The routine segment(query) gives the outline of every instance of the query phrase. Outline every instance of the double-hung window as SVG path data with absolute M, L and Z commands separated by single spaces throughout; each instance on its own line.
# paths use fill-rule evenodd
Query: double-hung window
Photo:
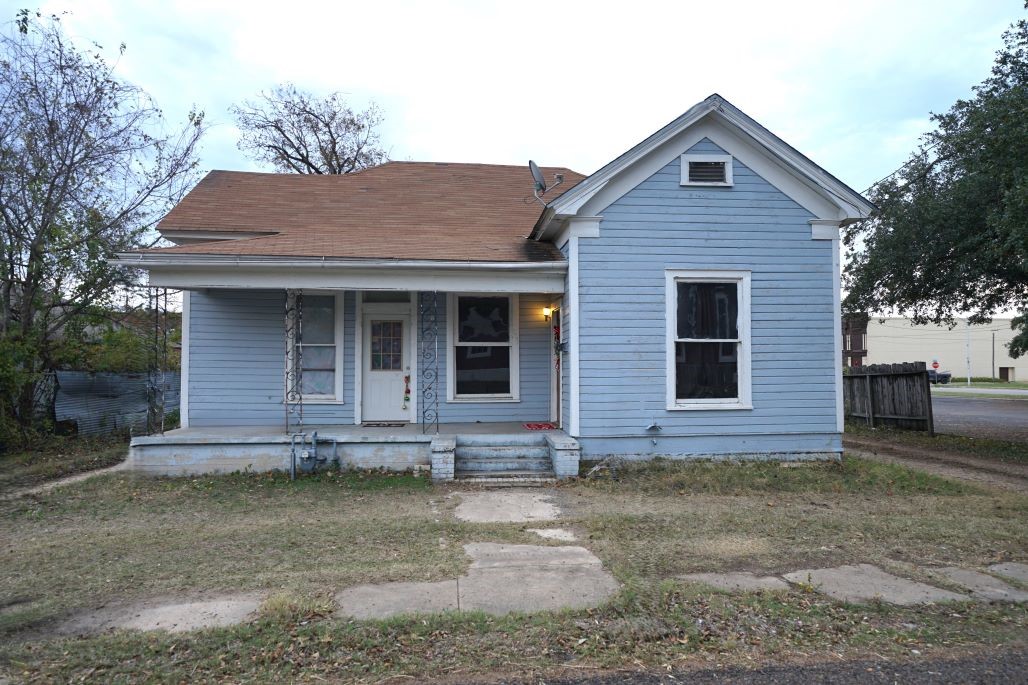
M 448 307 L 449 334 L 447 388 L 448 401 L 518 401 L 518 295 L 454 295 L 449 296 Z
M 341 296 L 329 295 L 304 294 L 298 312 L 296 307 L 292 307 L 293 316 L 298 318 L 294 321 L 289 363 L 299 378 L 300 391 L 305 401 L 324 401 L 333 402 L 342 401 L 341 353 L 342 343 L 342 315 Z
M 667 285 L 667 352 L 668 358 L 667 409 L 751 409 L 750 362 L 750 273 L 742 271 L 688 271 L 670 270 L 666 273 Z

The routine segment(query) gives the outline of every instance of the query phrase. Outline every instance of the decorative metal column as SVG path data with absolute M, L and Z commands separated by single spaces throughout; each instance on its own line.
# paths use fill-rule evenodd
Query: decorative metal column
M 418 380 L 420 419 L 424 433 L 439 431 L 439 308 L 440 300 L 439 293 L 435 291 L 421 291 L 418 296 L 419 340 L 419 350 Z
M 285 367 L 285 429 L 288 434 L 295 430 L 302 431 L 303 423 L 302 362 L 302 325 L 303 295 L 302 290 L 286 290 L 285 317 L 286 350 Z
M 148 306 L 153 318 L 153 333 L 150 339 L 147 384 L 147 407 L 146 430 L 147 434 L 164 434 L 166 374 L 168 362 L 168 288 L 150 287 L 148 291 Z

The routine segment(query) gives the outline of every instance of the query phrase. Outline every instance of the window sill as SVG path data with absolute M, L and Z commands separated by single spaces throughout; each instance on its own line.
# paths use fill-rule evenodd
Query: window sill
M 726 410 L 753 410 L 752 404 L 732 403 L 712 403 L 710 404 L 678 404 L 670 405 L 665 408 L 669 411 L 704 411 L 717 410 L 721 411 Z
M 303 398 L 301 402 L 305 405 L 341 405 L 345 404 L 345 401 L 325 398 Z
M 679 186 L 686 187 L 691 187 L 695 186 L 704 187 L 731 187 L 735 184 L 727 182 L 682 182 Z
M 520 397 L 505 397 L 483 396 L 481 397 L 451 397 L 447 399 L 447 403 L 520 403 Z

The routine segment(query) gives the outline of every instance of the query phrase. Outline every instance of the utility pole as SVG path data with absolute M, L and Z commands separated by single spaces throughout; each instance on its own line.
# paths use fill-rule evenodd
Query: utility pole
M 992 331 L 992 352 L 991 375 L 991 379 L 996 380 L 995 352 L 995 331 Z
M 971 345 L 970 326 L 969 319 L 965 319 L 966 328 L 965 349 L 966 364 L 967 386 L 970 387 L 971 383 Z

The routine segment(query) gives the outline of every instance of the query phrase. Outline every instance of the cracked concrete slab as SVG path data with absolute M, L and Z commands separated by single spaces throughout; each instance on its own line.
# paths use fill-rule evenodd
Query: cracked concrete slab
M 561 528 L 550 528 L 546 529 L 534 528 L 530 528 L 526 530 L 543 538 L 547 539 L 570 542 L 571 541 L 576 541 L 577 537 L 573 531 Z
M 988 570 L 993 573 L 1013 579 L 1024 583 L 1028 583 L 1028 564 L 1013 562 L 1007 562 L 989 566 Z
M 527 612 L 596 606 L 619 590 L 620 586 L 610 573 L 604 569 L 600 560 L 585 548 L 573 546 L 553 547 L 488 543 L 471 543 L 463 547 L 473 561 L 467 573 L 459 578 L 435 583 L 394 583 L 360 586 L 345 590 L 337 595 L 338 613 L 345 617 L 383 619 L 402 614 L 453 610 L 478 611 L 499 615 L 516 611 Z
M 818 591 L 840 601 L 858 603 L 879 600 L 898 605 L 910 605 L 952 601 L 969 601 L 968 596 L 952 592 L 890 574 L 870 564 L 859 564 L 833 568 L 802 570 L 783 575 L 785 579 L 794 584 L 810 584 Z
M 438 613 L 458 610 L 458 595 L 457 580 L 446 580 L 438 582 L 422 582 L 414 583 L 402 582 L 373 585 L 365 585 L 348 588 L 336 594 L 336 601 L 340 614 L 359 619 L 382 618 L 401 614 Z
M 676 576 L 681 580 L 705 584 L 720 589 L 733 592 L 740 592 L 764 590 L 779 591 L 788 590 L 789 586 L 784 580 L 774 576 L 761 576 L 748 572 L 731 572 L 727 573 L 698 573 Z
M 560 515 L 560 508 L 553 502 L 554 494 L 536 490 L 517 490 L 513 489 L 504 491 L 492 490 L 487 491 L 454 493 L 461 500 L 455 511 L 455 516 L 462 521 L 480 523 L 500 523 L 507 522 L 516 523 L 554 520 Z
M 974 570 L 956 567 L 947 567 L 933 571 L 946 579 L 967 589 L 974 598 L 989 601 L 1012 602 L 1023 602 L 1028 601 L 1028 592 L 1021 591 L 990 575 Z
M 253 618 L 261 604 L 261 597 L 256 594 L 224 596 L 202 600 L 183 602 L 153 600 L 129 606 L 107 608 L 73 617 L 59 627 L 58 632 L 68 634 L 92 633 L 118 629 L 125 629 L 146 631 L 165 630 L 172 632 L 183 632 L 205 628 L 231 626 Z

